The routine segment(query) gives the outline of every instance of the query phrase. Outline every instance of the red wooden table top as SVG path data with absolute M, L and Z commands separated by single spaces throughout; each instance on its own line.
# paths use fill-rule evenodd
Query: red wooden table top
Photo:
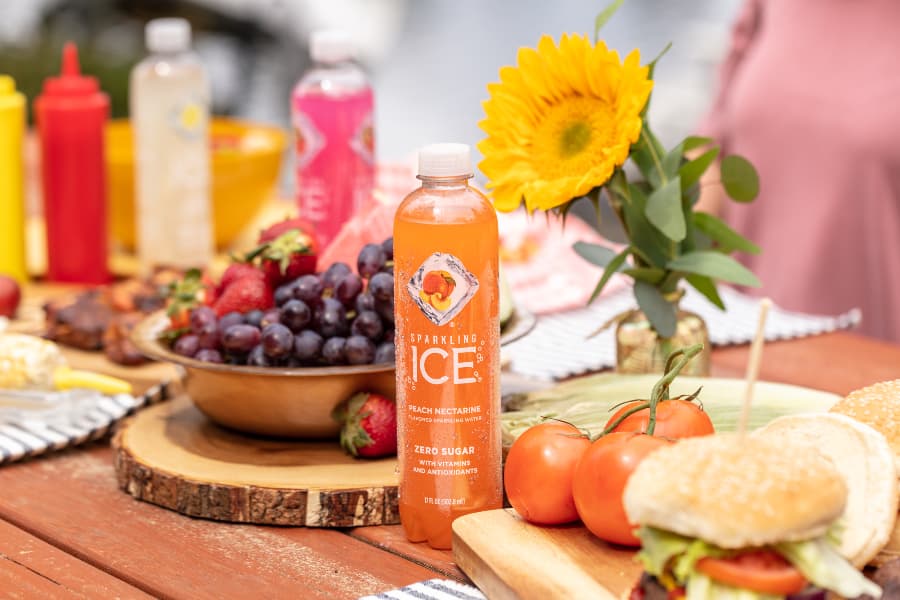
M 86 447 L 0 468 L 0 591 L 13 593 L 12 597 L 69 598 L 145 598 L 149 596 L 173 598 L 355 598 L 436 577 L 466 579 L 455 566 L 450 553 L 406 542 L 399 525 L 339 530 L 234 525 L 193 519 L 134 499 L 117 489 L 107 440 Z M 766 344 L 759 379 L 801 385 L 843 394 L 876 381 L 900 378 L 900 347 L 847 333 L 834 333 L 810 338 Z M 713 354 L 713 376 L 743 377 L 749 346 L 716 349 Z

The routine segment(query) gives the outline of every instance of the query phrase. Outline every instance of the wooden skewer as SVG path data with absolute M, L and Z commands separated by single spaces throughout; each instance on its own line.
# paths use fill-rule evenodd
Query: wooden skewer
M 767 315 L 772 303 L 769 298 L 764 298 L 761 302 L 757 328 L 754 339 L 752 343 L 746 374 L 746 385 L 741 414 L 738 426 L 738 434 L 743 435 L 746 431 L 749 417 L 753 394 L 753 390 L 758 374 L 765 337 L 765 326 Z

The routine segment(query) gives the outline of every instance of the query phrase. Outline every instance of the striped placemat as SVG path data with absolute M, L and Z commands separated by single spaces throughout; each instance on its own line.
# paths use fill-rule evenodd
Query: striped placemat
M 486 598 L 477 588 L 451 580 L 433 579 L 422 582 L 418 582 L 402 588 L 360 598 L 359 600 L 486 600 Z
M 540 315 L 534 328 L 529 334 L 503 348 L 504 358 L 509 361 L 512 372 L 533 378 L 548 380 L 560 379 L 615 366 L 614 326 L 592 337 L 589 335 L 617 315 L 636 306 L 632 290 L 628 287 L 601 297 L 590 306 L 569 311 Z M 681 307 L 698 314 L 705 319 L 713 346 L 746 343 L 753 339 L 758 319 L 760 299 L 747 295 L 727 286 L 720 286 L 719 292 L 728 310 L 722 312 L 698 292 L 689 287 L 681 303 Z M 768 315 L 764 336 L 768 341 L 809 336 L 857 326 L 862 319 L 861 310 L 855 309 L 838 316 L 812 315 L 792 312 L 773 306 Z
M 44 393 L 0 390 L 0 465 L 82 444 L 103 437 L 122 419 L 142 407 L 168 398 L 168 383 L 160 383 L 139 396 L 124 394 L 110 396 L 90 390 L 70 390 L 62 392 Z

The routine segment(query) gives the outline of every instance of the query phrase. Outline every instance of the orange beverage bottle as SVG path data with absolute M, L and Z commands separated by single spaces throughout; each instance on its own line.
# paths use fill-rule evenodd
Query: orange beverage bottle
M 462 144 L 437 144 L 423 148 L 418 156 L 421 187 L 407 196 L 398 208 L 394 221 L 395 301 L 398 428 L 398 453 L 400 473 L 399 512 L 406 535 L 413 542 L 427 541 L 432 547 L 447 549 L 451 546 L 451 521 L 460 515 L 502 507 L 499 365 L 498 227 L 495 211 L 483 194 L 468 185 L 472 172 L 469 146 Z

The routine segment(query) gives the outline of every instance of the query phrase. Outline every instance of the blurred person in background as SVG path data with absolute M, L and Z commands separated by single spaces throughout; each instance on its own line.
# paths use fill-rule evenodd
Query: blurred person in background
M 742 257 L 745 263 L 763 282 L 762 292 L 787 309 L 820 314 L 837 314 L 859 306 L 862 310 L 862 333 L 900 343 L 900 136 L 900 76 L 895 65 L 900 52 L 900 3 L 895 0 L 867 0 L 849 3 L 843 0 L 746 0 L 733 29 L 731 48 L 722 66 L 718 94 L 700 132 L 722 141 L 725 154 L 732 152 L 746 156 L 760 172 L 760 197 L 750 205 L 722 202 L 718 185 L 705 186 L 701 202 L 706 210 L 722 213 L 728 224 L 763 248 L 759 255 Z

